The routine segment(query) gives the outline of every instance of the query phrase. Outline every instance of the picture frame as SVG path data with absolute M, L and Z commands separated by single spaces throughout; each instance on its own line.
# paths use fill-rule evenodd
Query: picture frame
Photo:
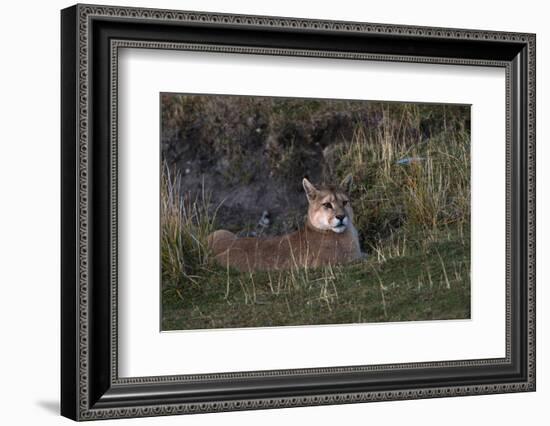
M 61 142 L 62 245 L 61 286 L 61 414 L 74 420 L 85 420 L 258 409 L 532 391 L 535 391 L 535 38 L 534 34 L 346 22 L 88 5 L 78 5 L 61 10 L 62 93 Z M 497 67 L 506 70 L 506 230 L 506 336 L 504 357 L 369 365 L 327 365 L 322 368 L 288 369 L 161 376 L 119 377 L 118 334 L 118 238 L 117 91 L 121 76 L 117 74 L 117 50 L 125 47 L 156 50 L 184 49 L 258 55 L 311 57 L 354 60 Z

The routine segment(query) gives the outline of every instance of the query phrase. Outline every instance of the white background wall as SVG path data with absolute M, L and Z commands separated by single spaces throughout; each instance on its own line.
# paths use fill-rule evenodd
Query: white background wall
M 59 10 L 72 4 L 66 1 L 55 0 L 46 2 L 30 1 L 12 2 L 2 5 L 0 67 L 0 254 L 0 399 L 2 424 L 68 424 L 68 420 L 58 416 L 59 392 L 59 111 Z M 231 425 L 282 424 L 346 424 L 351 423 L 429 425 L 464 425 L 488 422 L 501 425 L 532 424 L 548 424 L 550 396 L 549 317 L 545 310 L 550 306 L 547 284 L 550 272 L 549 198 L 550 172 L 544 161 L 550 158 L 548 117 L 550 113 L 548 82 L 550 74 L 550 30 L 545 2 L 533 0 L 515 1 L 504 0 L 496 1 L 463 0 L 458 2 L 419 0 L 352 1 L 242 0 L 211 0 L 113 1 L 104 0 L 104 4 L 332 19 L 435 26 L 533 32 L 537 33 L 538 185 L 538 230 L 537 234 L 538 254 L 538 389 L 536 393 L 347 405 L 148 419 L 119 420 L 120 424 L 170 424 L 209 425 L 221 423 Z

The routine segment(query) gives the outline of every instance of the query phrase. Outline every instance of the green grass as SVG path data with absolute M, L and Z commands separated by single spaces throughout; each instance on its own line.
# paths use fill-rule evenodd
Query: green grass
M 203 276 L 199 285 L 189 285 L 178 288 L 166 288 L 163 293 L 163 330 L 320 324 L 326 324 L 470 318 L 469 245 L 466 240 L 462 241 L 455 229 L 449 228 L 447 235 L 442 235 L 440 240 L 429 243 L 425 250 L 422 233 L 417 234 L 417 240 L 411 235 L 404 256 L 386 254 L 385 260 L 374 255 L 370 259 L 351 265 L 316 270 L 267 273 L 241 274 L 216 267 Z
M 162 330 L 247 327 L 454 319 L 470 318 L 470 138 L 463 119 L 456 114 L 447 117 L 445 107 L 422 107 L 412 104 L 375 106 L 381 124 L 373 128 L 358 124 L 350 138 L 337 141 L 324 151 L 323 175 L 326 181 L 338 182 L 350 172 L 354 177 L 351 198 L 362 248 L 368 253 L 368 259 L 349 265 L 310 269 L 297 268 L 288 271 L 241 273 L 214 265 L 206 245 L 206 235 L 223 226 L 215 220 L 219 205 L 212 205 L 207 188 L 193 197 L 183 191 L 178 173 L 165 166 L 161 190 Z M 271 166 L 287 175 L 303 154 L 298 141 L 292 141 L 278 155 Z M 307 108 L 275 111 L 273 120 L 304 120 L 321 106 L 313 103 Z M 429 124 L 435 127 L 427 139 L 419 136 Z M 253 176 L 237 174 L 230 179 L 243 179 L 244 186 Z M 407 164 L 398 163 L 403 158 L 418 159 Z M 297 217 L 305 213 L 296 211 Z

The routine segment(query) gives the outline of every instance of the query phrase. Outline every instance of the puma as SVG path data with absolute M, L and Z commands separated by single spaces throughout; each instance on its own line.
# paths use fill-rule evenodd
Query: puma
M 281 236 L 255 238 L 251 237 L 239 238 L 228 230 L 217 230 L 208 236 L 207 241 L 217 263 L 225 267 L 232 267 L 243 272 L 262 270 L 266 271 L 288 269 L 298 267 L 317 267 L 347 263 L 362 258 L 357 232 L 353 224 L 353 212 L 348 194 L 352 176 L 347 176 L 339 186 L 331 185 L 315 187 L 306 177 L 302 182 L 308 202 L 307 218 L 304 226 L 295 232 Z

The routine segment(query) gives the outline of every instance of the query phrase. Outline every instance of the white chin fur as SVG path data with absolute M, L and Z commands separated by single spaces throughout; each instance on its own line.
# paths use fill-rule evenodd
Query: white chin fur
M 337 227 L 332 227 L 331 230 L 336 233 L 341 233 L 345 231 L 346 230 L 346 226 L 341 226 Z

